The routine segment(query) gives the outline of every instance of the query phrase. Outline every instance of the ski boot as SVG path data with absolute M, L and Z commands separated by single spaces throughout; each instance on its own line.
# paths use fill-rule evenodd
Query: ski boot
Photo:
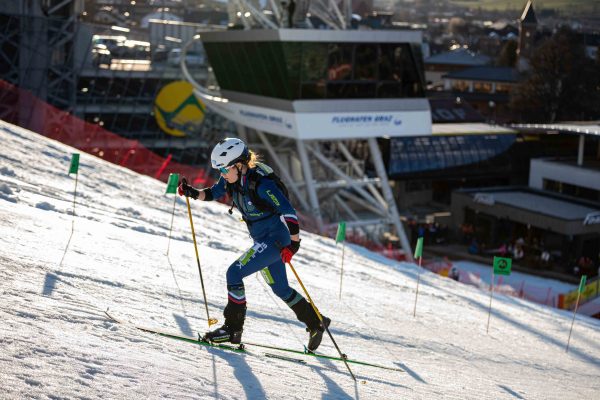
M 203 341 L 210 343 L 222 343 L 229 342 L 233 344 L 240 344 L 242 335 L 243 329 L 235 330 L 224 324 L 223 326 L 212 331 L 207 332 L 202 338 Z
M 239 304 L 229 300 L 224 312 L 225 322 L 223 326 L 212 331 L 207 332 L 201 339 L 210 343 L 220 343 L 229 342 L 233 344 L 240 344 L 242 335 L 246 312 L 246 303 Z
M 303 322 L 306 326 L 306 329 L 309 334 L 309 340 L 307 348 L 309 352 L 314 352 L 320 344 L 326 327 L 331 323 L 330 319 L 322 315 L 322 317 L 324 324 L 322 324 L 313 308 L 305 298 L 302 298 L 290 307 L 295 313 L 299 321 Z
M 331 322 L 330 318 L 323 316 L 323 323 L 319 323 L 318 327 L 315 329 L 306 328 L 307 332 L 309 332 L 309 339 L 307 347 L 308 351 L 312 353 L 316 351 L 320 344 L 326 327 L 328 328 Z

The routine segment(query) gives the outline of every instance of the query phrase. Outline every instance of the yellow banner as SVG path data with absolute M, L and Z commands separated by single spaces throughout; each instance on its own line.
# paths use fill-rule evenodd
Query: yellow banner
M 598 288 L 598 281 L 597 281 L 586 284 L 584 290 L 581 294 L 580 300 L 580 304 L 584 303 L 588 300 L 593 298 L 599 295 Z M 563 306 L 562 308 L 567 309 L 573 309 L 576 303 L 578 294 L 578 289 L 575 290 L 564 295 Z

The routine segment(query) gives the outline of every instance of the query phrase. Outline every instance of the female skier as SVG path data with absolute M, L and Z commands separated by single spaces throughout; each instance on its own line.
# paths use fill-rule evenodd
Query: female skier
M 305 324 L 309 333 L 308 350 L 314 352 L 320 344 L 325 329 L 311 305 L 303 296 L 289 286 L 286 273 L 285 263 L 289 263 L 300 247 L 299 225 L 295 210 L 274 179 L 270 167 L 258 162 L 256 154 L 250 150 L 242 140 L 235 138 L 226 138 L 217 144 L 211 154 L 211 163 L 213 168 L 218 169 L 221 175 L 217 183 L 210 187 L 199 190 L 188 185 L 184 177 L 178 189 L 179 195 L 190 197 L 196 200 L 209 201 L 218 199 L 229 193 L 233 200 L 233 204 L 241 213 L 255 244 L 229 267 L 226 275 L 228 295 L 228 301 L 224 311 L 224 326 L 206 333 L 203 339 L 209 342 L 229 342 L 240 345 L 246 313 L 246 299 L 243 278 L 261 270 L 265 279 L 275 294 L 285 302 L 294 312 L 299 320 Z M 323 322 L 327 327 L 331 323 L 330 319 L 323 316 Z

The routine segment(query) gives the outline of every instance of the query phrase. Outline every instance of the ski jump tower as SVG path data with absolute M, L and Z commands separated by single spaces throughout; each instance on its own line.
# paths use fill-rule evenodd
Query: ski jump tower
M 404 30 L 345 30 L 346 20 L 338 10 L 339 19 L 329 18 L 331 29 L 294 29 L 282 28 L 271 21 L 261 22 L 264 15 L 246 8 L 242 13 L 259 25 L 261 29 L 252 29 L 252 24 L 244 23 L 245 29 L 201 33 L 193 39 L 202 42 L 216 79 L 216 85 L 209 88 L 201 86 L 189 75 L 182 56 L 182 68 L 185 78 L 194 85 L 196 94 L 214 111 L 237 123 L 239 136 L 248 141 L 250 148 L 257 148 L 277 169 L 293 195 L 300 211 L 314 217 L 320 233 L 331 231 L 340 219 L 347 221 L 347 226 L 370 231 L 393 228 L 408 259 L 412 259 L 410 246 L 401 222 L 377 138 L 431 135 L 431 119 L 429 103 L 425 97 L 421 50 L 422 35 L 420 31 Z M 184 51 L 192 45 L 192 40 L 184 47 Z

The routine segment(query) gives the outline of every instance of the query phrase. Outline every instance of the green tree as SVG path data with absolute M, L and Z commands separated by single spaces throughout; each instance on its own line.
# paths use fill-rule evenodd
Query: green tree
M 596 119 L 600 117 L 600 73 L 595 62 L 586 56 L 582 41 L 578 35 L 566 28 L 562 28 L 556 34 L 542 44 L 534 53 L 530 61 L 530 69 L 523 80 L 513 92 L 511 98 L 511 107 L 516 117 L 525 122 L 538 122 L 547 123 L 562 120 L 583 120 Z

